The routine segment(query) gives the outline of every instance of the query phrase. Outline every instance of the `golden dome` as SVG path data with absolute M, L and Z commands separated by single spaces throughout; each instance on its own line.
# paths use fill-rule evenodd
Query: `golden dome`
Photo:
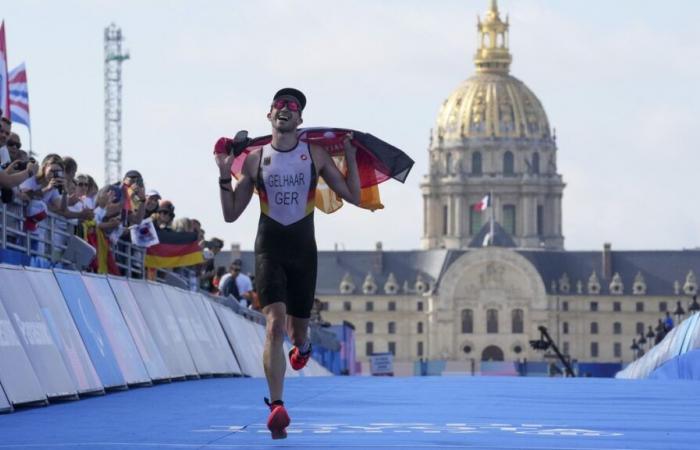
M 479 34 L 480 46 L 474 57 L 477 74 L 466 80 L 444 101 L 437 118 L 435 134 L 439 142 L 460 141 L 465 138 L 488 138 L 493 137 L 541 139 L 550 137 L 549 123 L 543 107 L 535 95 L 524 83 L 508 74 L 510 63 L 512 58 L 508 50 L 508 19 L 504 23 L 500 17 L 495 0 L 491 0 L 490 8 L 485 17 L 484 22 L 478 21 L 477 28 Z

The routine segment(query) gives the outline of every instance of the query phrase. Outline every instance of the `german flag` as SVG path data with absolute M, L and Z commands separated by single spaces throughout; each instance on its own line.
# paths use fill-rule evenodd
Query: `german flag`
M 204 261 L 202 250 L 199 246 L 197 233 L 193 232 L 178 232 L 170 230 L 162 230 L 158 229 L 157 233 L 159 240 L 159 244 L 148 247 L 145 259 L 145 264 L 147 268 L 170 268 L 197 265 Z

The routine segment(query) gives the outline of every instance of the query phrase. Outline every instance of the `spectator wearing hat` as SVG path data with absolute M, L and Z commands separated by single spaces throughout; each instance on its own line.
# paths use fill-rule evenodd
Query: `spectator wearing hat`
M 171 201 L 167 200 L 161 200 L 159 203 L 157 219 L 157 224 L 158 228 L 166 230 L 171 230 L 172 223 L 175 217 L 175 208 Z
M 146 192 L 145 213 L 145 217 L 152 217 L 153 215 L 158 213 L 159 203 L 162 197 L 156 190 L 152 189 Z

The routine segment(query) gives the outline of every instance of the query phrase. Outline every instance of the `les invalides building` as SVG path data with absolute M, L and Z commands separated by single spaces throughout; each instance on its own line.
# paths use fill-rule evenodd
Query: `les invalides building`
M 482 361 L 544 361 L 543 353 L 532 349 L 528 342 L 540 338 L 539 326 L 544 326 L 567 358 L 583 363 L 625 363 L 636 355 L 629 347 L 643 335 L 653 341 L 649 332 L 668 311 L 676 321 L 688 312 L 692 296 L 696 293 L 700 254 L 697 250 L 669 251 L 613 251 L 608 243 L 595 251 L 565 251 L 562 224 L 562 200 L 565 184 L 557 168 L 557 143 L 542 103 L 528 87 L 510 73 L 509 24 L 502 19 L 495 0 L 477 26 L 479 41 L 474 57 L 475 73 L 449 94 L 440 107 L 429 145 L 429 172 L 421 181 L 423 216 L 422 251 L 383 251 L 379 242 L 375 251 L 320 251 L 317 296 L 323 303 L 322 319 L 331 323 L 351 322 L 355 327 L 357 356 L 366 368 L 369 355 L 376 352 L 393 352 L 396 374 L 414 374 L 421 360 L 444 361 L 443 372 L 481 371 Z M 491 206 L 481 213 L 473 208 L 488 194 Z M 242 252 L 245 267 L 254 268 L 252 252 Z

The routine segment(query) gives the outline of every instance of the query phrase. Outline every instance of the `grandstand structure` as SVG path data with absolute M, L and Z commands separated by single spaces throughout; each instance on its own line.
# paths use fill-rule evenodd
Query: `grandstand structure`
M 104 31 L 105 69 L 104 87 L 105 91 L 105 148 L 104 152 L 105 162 L 105 183 L 112 183 L 121 180 L 122 142 L 122 63 L 129 58 L 129 52 L 122 50 L 123 35 L 121 29 L 112 22 Z

